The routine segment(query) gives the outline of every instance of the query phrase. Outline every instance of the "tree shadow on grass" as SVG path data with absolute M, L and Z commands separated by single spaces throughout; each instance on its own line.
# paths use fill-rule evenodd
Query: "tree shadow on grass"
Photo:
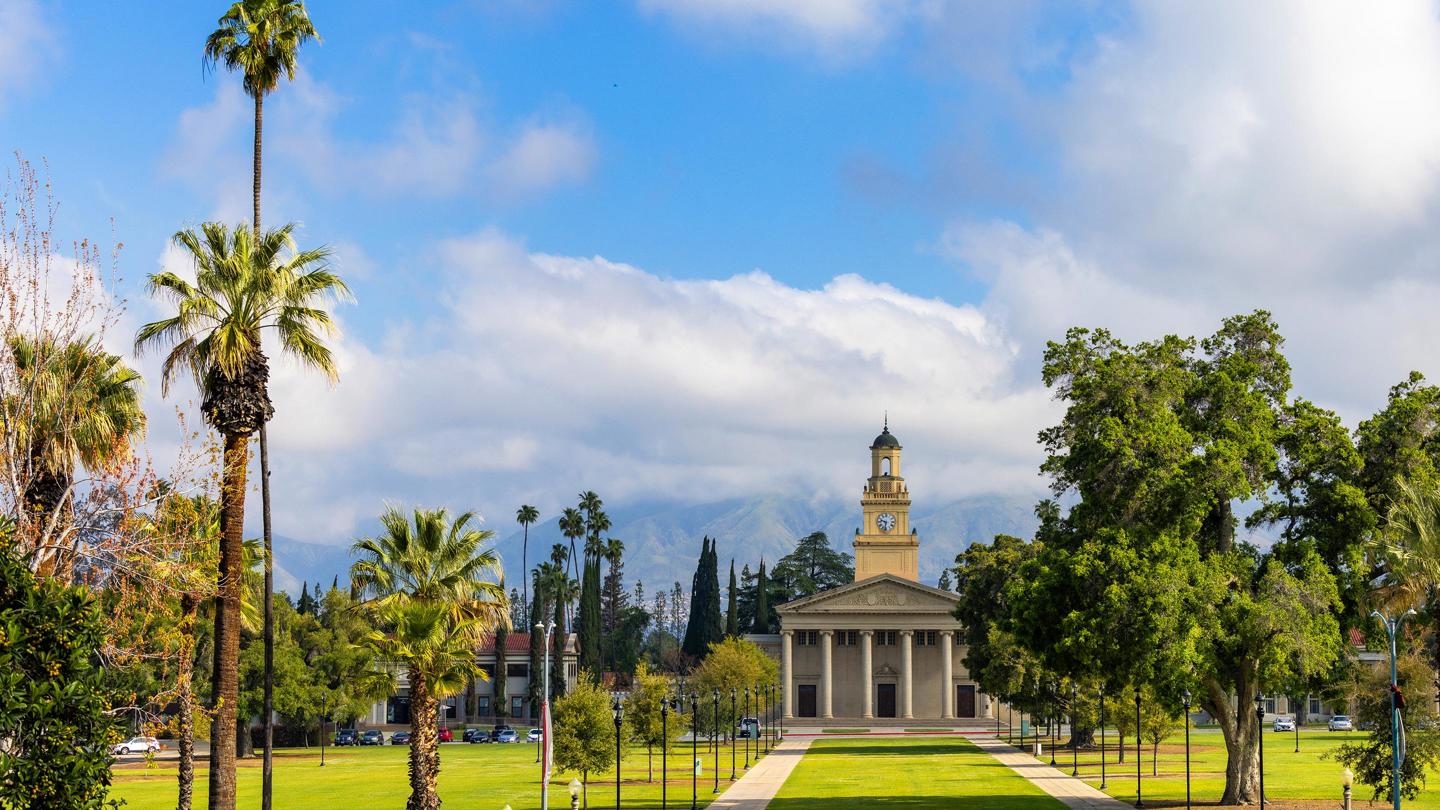
M 873 744 L 857 745 L 812 745 L 805 753 L 806 758 L 815 758 L 829 756 L 852 756 L 857 755 L 899 757 L 905 757 L 929 755 L 957 755 L 974 754 L 978 758 L 985 753 L 966 746 L 954 744 L 887 744 L 878 742 Z

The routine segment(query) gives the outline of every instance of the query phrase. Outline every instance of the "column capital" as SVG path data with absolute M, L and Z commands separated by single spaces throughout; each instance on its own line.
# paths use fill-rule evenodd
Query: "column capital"
M 868 638 L 873 637 L 874 631 L 862 629 L 862 630 L 857 631 L 861 637 Z
M 794 630 L 790 629 L 781 629 L 780 634 L 783 637 L 790 637 L 794 635 Z
M 903 629 L 898 631 L 899 637 L 909 637 L 913 636 L 914 631 L 909 629 Z
M 953 637 L 955 630 L 940 630 L 938 634 L 942 637 Z
M 818 631 L 820 636 L 828 637 L 833 635 L 834 631 L 829 629 L 823 629 Z

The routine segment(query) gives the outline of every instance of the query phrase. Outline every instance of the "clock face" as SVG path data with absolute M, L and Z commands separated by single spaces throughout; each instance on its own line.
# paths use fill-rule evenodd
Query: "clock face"
M 881 531 L 888 532 L 892 530 L 896 524 L 896 519 L 893 513 L 881 513 L 877 518 L 877 524 Z

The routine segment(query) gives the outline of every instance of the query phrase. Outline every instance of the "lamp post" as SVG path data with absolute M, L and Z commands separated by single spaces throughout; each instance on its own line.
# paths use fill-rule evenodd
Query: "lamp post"
M 1343 799 L 1342 810 L 1351 810 L 1351 795 L 1353 779 L 1353 774 L 1348 767 L 1342 771 L 1341 780 L 1342 778 Z
M 668 717 L 671 701 L 662 699 L 661 705 L 662 727 L 662 810 L 666 810 L 668 801 L 668 749 L 669 745 L 668 734 Z
M 1191 810 L 1191 777 L 1189 727 L 1190 723 L 1190 712 L 1192 696 L 1191 692 L 1187 688 L 1182 691 L 1182 703 L 1184 710 L 1183 718 L 1185 738 L 1185 764 L 1186 786 L 1186 809 Z
M 734 722 L 736 712 L 737 694 L 736 688 L 732 687 L 730 691 L 731 708 L 730 723 L 729 725 L 732 766 L 730 781 L 735 781 L 736 777 L 736 747 L 734 735 L 735 731 Z
M 1006 739 L 1007 743 L 1013 745 L 1013 722 L 1014 716 L 1013 705 L 1007 702 L 1007 726 Z
M 714 776 L 714 784 L 712 793 L 718 794 L 719 750 L 718 744 L 719 740 L 717 734 L 720 730 L 719 716 L 720 694 L 719 688 L 713 690 L 713 706 L 714 732 L 712 732 L 712 739 L 716 744 L 714 747 L 714 761 L 712 769 Z
M 320 736 L 320 763 L 319 767 L 325 767 L 326 714 L 327 694 L 322 693 L 321 699 Z
M 1101 761 L 1102 779 L 1100 789 L 1103 790 L 1107 787 L 1106 772 L 1105 722 L 1105 689 L 1103 683 L 1099 689 L 1099 728 Z
M 692 810 L 698 810 L 698 765 L 699 761 L 698 752 L 698 694 L 692 692 L 690 696 L 692 719 Z
M 580 803 L 580 797 L 582 786 L 578 779 L 572 779 L 568 786 L 571 800 L 570 806 L 572 810 L 578 810 Z
M 613 700 L 612 708 L 616 737 L 616 810 L 621 810 L 621 769 L 623 709 L 617 693 Z
M 769 731 L 768 726 L 769 722 L 768 711 L 768 690 L 762 689 L 762 685 L 757 684 L 757 707 L 760 711 L 761 736 L 756 755 L 757 761 L 764 753 L 768 753 Z
M 1072 679 L 1071 688 L 1071 739 L 1070 743 L 1072 748 L 1072 777 L 1078 777 L 1078 745 L 1075 734 L 1076 725 L 1077 691 L 1077 686 Z
M 1371 616 L 1380 620 L 1388 635 L 1390 659 L 1390 690 L 1392 741 L 1392 761 L 1391 790 L 1394 810 L 1400 810 L 1401 802 L 1401 768 L 1403 759 L 1401 733 L 1401 708 L 1403 703 L 1398 686 L 1396 658 L 1397 654 L 1396 639 L 1399 628 L 1405 618 L 1416 613 L 1411 609 L 1393 619 L 1389 618 L 1377 611 L 1372 611 Z
M 744 769 L 748 771 L 750 767 L 750 754 L 751 730 L 748 718 L 751 716 L 750 686 L 744 687 L 745 709 L 745 719 L 743 724 L 746 732 L 745 741 L 745 756 Z
M 1263 720 L 1265 711 L 1263 695 L 1258 690 L 1255 699 L 1255 710 L 1257 726 L 1256 732 L 1259 761 L 1259 802 L 1260 810 L 1264 810 L 1265 805 L 1264 772 Z
M 1140 687 L 1137 685 L 1134 690 L 1134 697 L 1136 712 L 1136 752 L 1137 796 L 1135 807 L 1140 808 L 1144 807 L 1143 802 L 1141 763 L 1141 708 L 1142 696 Z
M 1294 731 L 1295 743 L 1294 753 L 1299 753 L 1299 743 L 1300 739 L 1299 728 L 1300 727 L 1299 718 L 1300 712 L 1291 710 Z M 1303 702 L 1304 696 L 1299 699 Z
M 1054 767 L 1056 763 L 1055 756 L 1057 745 L 1059 714 L 1058 710 L 1059 692 L 1058 681 L 1051 684 L 1052 697 L 1050 704 L 1050 715 L 1047 724 L 1050 728 L 1051 745 L 1050 750 L 1050 766 Z

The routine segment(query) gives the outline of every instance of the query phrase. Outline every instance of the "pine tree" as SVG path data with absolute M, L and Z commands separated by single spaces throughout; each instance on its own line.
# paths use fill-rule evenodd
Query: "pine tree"
M 707 577 L 707 598 L 704 604 L 705 614 L 705 649 L 707 653 L 711 644 L 722 641 L 725 636 L 724 615 L 721 610 L 720 593 L 718 574 L 718 554 L 716 541 L 712 540 L 710 546 L 709 561 L 706 569 Z
M 332 582 L 331 590 L 338 590 L 338 574 L 333 577 Z M 316 586 L 316 590 L 318 594 L 319 591 L 319 582 L 317 581 Z
M 686 608 L 685 594 L 680 582 L 675 581 L 670 595 L 671 605 L 670 619 L 671 623 L 671 634 L 678 642 L 681 638 L 681 628 L 688 615 Z
M 737 583 L 733 559 L 730 562 L 728 593 L 728 602 L 726 616 L 726 635 L 734 637 L 739 635 L 739 631 L 737 607 Z
M 720 590 L 718 582 L 718 554 L 715 542 L 706 537 L 702 541 L 702 551 L 692 586 L 690 618 L 683 647 L 685 654 L 698 660 L 707 654 L 711 644 L 723 640 L 725 628 L 720 606 Z
M 948 591 L 952 589 L 952 581 L 951 581 L 949 569 L 942 571 L 937 587 L 940 589 Z
M 756 576 L 747 563 L 742 568 L 740 576 L 737 602 L 738 626 L 747 633 L 754 625 L 756 601 Z
M 768 634 L 772 632 L 772 626 L 770 622 L 769 593 L 769 583 L 767 578 L 765 564 L 762 559 L 756 581 L 755 618 L 752 627 L 752 632 L 758 634 Z
M 522 629 L 526 628 L 526 607 L 521 600 L 519 591 L 512 587 L 509 595 L 510 603 L 510 610 L 512 627 Z
M 302 583 L 302 592 L 296 605 L 296 613 L 303 615 L 314 615 L 315 611 L 315 605 L 309 594 L 309 590 L 308 583 Z

